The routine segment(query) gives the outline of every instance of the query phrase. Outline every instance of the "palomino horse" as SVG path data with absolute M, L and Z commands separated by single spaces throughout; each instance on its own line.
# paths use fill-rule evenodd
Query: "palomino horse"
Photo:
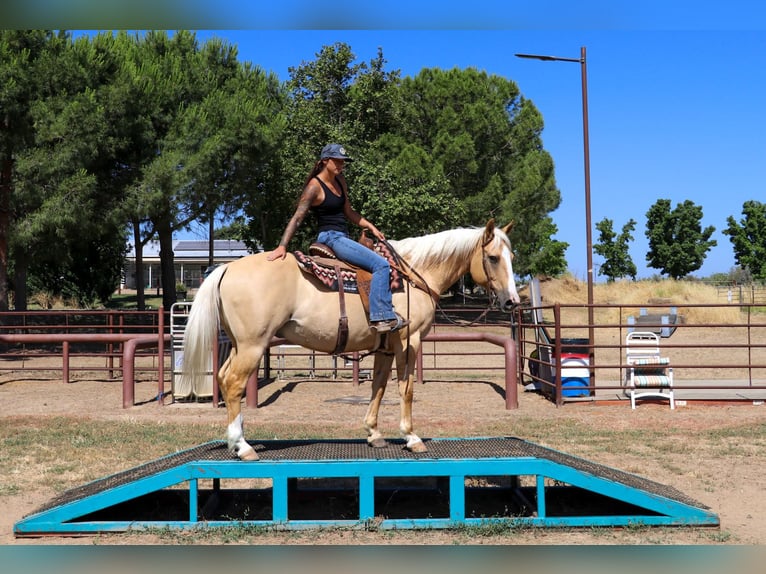
M 339 320 L 339 296 L 302 272 L 291 253 L 283 260 L 268 261 L 261 252 L 218 267 L 204 282 L 197 293 L 188 317 L 184 338 L 183 375 L 179 385 L 195 389 L 209 367 L 214 338 L 218 336 L 220 322 L 232 342 L 231 353 L 217 372 L 217 380 L 226 404 L 228 420 L 227 437 L 230 450 L 243 460 L 258 459 L 257 453 L 244 437 L 241 403 L 248 379 L 256 369 L 273 336 L 278 336 L 306 348 L 328 353 L 335 349 Z M 484 228 L 461 228 L 390 243 L 413 271 L 403 292 L 394 293 L 393 301 L 398 313 L 410 319 L 410 324 L 399 331 L 387 334 L 384 345 L 375 354 L 371 398 L 364 422 L 370 446 L 381 447 L 387 444 L 378 428 L 378 413 L 395 356 L 400 399 L 400 431 L 406 440 L 406 448 L 414 452 L 426 452 L 426 447 L 414 431 L 412 423 L 413 375 L 417 351 L 433 322 L 438 296 L 469 271 L 476 282 L 493 292 L 501 309 L 508 311 L 519 301 L 513 274 L 511 245 L 507 235 L 510 225 L 500 230 L 491 219 Z M 376 346 L 379 335 L 370 328 L 359 295 L 347 295 L 348 337 L 345 352 L 370 350 Z

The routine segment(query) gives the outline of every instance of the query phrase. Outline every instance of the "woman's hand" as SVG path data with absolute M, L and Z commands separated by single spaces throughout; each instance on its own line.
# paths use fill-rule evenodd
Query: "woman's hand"
M 385 237 L 383 233 L 377 229 L 377 227 L 373 224 L 368 221 L 367 224 L 367 228 L 374 237 L 380 241 L 385 241 Z
M 285 259 L 287 251 L 285 246 L 279 245 L 278 247 L 269 253 L 268 252 L 267 259 L 268 261 L 272 261 L 278 259 Z

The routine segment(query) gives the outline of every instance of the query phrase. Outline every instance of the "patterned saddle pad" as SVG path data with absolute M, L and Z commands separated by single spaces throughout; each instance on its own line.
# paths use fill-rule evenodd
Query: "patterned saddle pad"
M 334 291 L 338 291 L 339 281 L 336 265 L 340 267 L 340 278 L 343 282 L 344 291 L 348 293 L 359 293 L 359 289 L 356 270 L 348 267 L 341 260 L 307 255 L 300 251 L 295 251 L 294 254 L 302 270 L 315 276 L 323 285 Z M 373 249 L 387 259 L 391 267 L 390 272 L 390 283 L 392 292 L 403 291 L 403 278 L 396 265 L 394 257 L 387 245 L 379 241 Z

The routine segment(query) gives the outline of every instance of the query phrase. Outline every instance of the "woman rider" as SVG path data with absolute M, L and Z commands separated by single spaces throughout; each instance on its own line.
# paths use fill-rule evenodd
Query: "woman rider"
M 345 148 L 339 144 L 328 144 L 321 151 L 320 158 L 308 175 L 296 209 L 285 230 L 278 246 L 266 256 L 269 261 L 285 258 L 288 244 L 309 211 L 316 215 L 318 226 L 317 241 L 330 247 L 340 259 L 372 273 L 369 301 L 370 323 L 378 332 L 397 331 L 409 323 L 393 309 L 390 285 L 390 266 L 385 258 L 349 237 L 347 221 L 369 231 L 378 240 L 386 240 L 376 226 L 353 209 L 348 198 L 348 186 L 343 173 L 345 163 L 353 161 L 346 153 Z

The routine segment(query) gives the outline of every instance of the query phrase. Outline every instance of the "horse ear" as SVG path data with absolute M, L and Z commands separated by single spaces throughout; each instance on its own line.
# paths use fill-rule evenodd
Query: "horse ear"
M 511 220 L 507 225 L 502 228 L 502 230 L 506 235 L 510 235 L 510 233 L 512 230 L 515 224 L 515 220 Z
M 487 223 L 484 231 L 483 240 L 483 244 L 486 245 L 492 241 L 493 241 L 494 237 L 495 221 L 493 217 Z

